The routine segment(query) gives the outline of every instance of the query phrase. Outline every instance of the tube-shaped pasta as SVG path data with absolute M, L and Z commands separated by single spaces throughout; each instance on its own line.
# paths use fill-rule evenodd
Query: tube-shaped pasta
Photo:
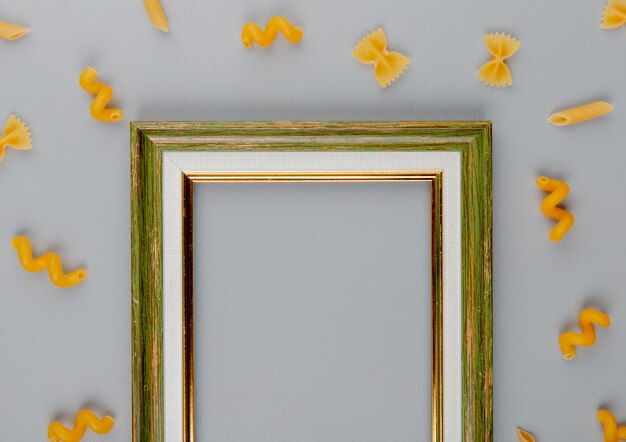
M 618 427 L 614 415 L 610 412 L 606 410 L 598 410 L 597 415 L 599 422 L 603 425 L 604 429 L 603 433 L 604 437 L 604 442 L 613 442 L 626 441 L 626 426 L 622 426 Z
M 582 332 L 582 334 L 571 332 L 567 332 L 560 335 L 559 340 L 560 347 L 566 360 L 572 360 L 576 355 L 576 351 L 575 346 L 592 346 L 596 340 L 596 335 L 593 323 L 603 327 L 609 327 L 611 323 L 610 317 L 604 313 L 593 309 L 584 309 L 579 316 L 579 321 Z
M 535 442 L 535 440 L 534 436 L 530 433 L 520 428 L 517 428 L 517 433 L 519 440 L 519 442 Z
M 567 232 L 574 224 L 574 216 L 568 211 L 556 206 L 567 197 L 569 190 L 569 186 L 562 181 L 543 176 L 539 176 L 536 181 L 537 186 L 543 190 L 550 193 L 543 201 L 540 206 L 542 213 L 546 216 L 559 221 L 550 233 L 550 239 L 555 242 L 559 242 Z
M 47 253 L 38 258 L 33 258 L 31 244 L 27 237 L 20 236 L 12 239 L 12 247 L 17 251 L 20 262 L 23 268 L 30 272 L 38 272 L 48 268 L 49 278 L 57 287 L 66 288 L 73 286 L 83 281 L 87 275 L 86 269 L 79 269 L 66 274 L 63 273 L 62 264 L 58 254 L 54 253 Z
M 616 28 L 626 23 L 626 0 L 609 0 L 604 10 L 602 20 L 601 28 L 605 29 L 609 29 Z
M 26 150 L 32 148 L 31 136 L 28 128 L 25 123 L 14 115 L 10 115 L 5 124 L 2 136 L 0 139 L 0 162 L 3 160 L 7 146 L 17 150 Z
M 74 426 L 71 430 L 60 423 L 56 421 L 51 423 L 48 428 L 48 437 L 51 442 L 79 442 L 85 434 L 87 427 L 98 434 L 106 434 L 114 427 L 114 419 L 109 416 L 105 416 L 100 420 L 94 413 L 86 409 L 79 411 L 75 419 Z
M 587 120 L 599 117 L 608 114 L 613 110 L 613 106 L 606 102 L 596 102 L 557 112 L 549 116 L 548 121 L 550 123 L 557 126 L 566 126 L 578 123 Z
M 503 60 L 512 57 L 522 44 L 516 39 L 503 33 L 495 33 L 484 36 L 484 40 L 488 50 L 492 56 L 492 60 L 484 64 L 477 73 L 478 78 L 486 84 L 490 86 L 500 87 L 511 86 L 513 82 L 511 73 L 508 67 Z
M 358 43 L 353 52 L 353 56 L 362 63 L 373 65 L 375 78 L 379 86 L 382 88 L 386 87 L 402 75 L 407 67 L 410 63 L 410 59 L 404 55 L 398 52 L 392 52 L 387 50 L 387 41 L 386 36 L 382 28 L 377 28 L 376 30 L 368 34 Z
M 0 22 L 0 38 L 11 41 L 16 40 L 21 38 L 30 32 L 30 29 L 25 27 L 5 22 Z
M 301 28 L 293 26 L 288 20 L 281 16 L 275 16 L 268 21 L 264 31 L 256 23 L 248 23 L 243 26 L 241 39 L 244 46 L 248 49 L 252 47 L 253 42 L 256 42 L 259 46 L 266 47 L 270 46 L 274 40 L 279 30 L 289 42 L 294 44 L 300 41 L 303 36 L 303 32 Z
M 99 75 L 97 71 L 91 67 L 87 67 L 80 76 L 79 83 L 84 90 L 91 94 L 96 95 L 90 107 L 90 112 L 93 118 L 99 121 L 106 122 L 114 122 L 120 120 L 123 116 L 123 112 L 119 109 L 107 109 L 106 106 L 110 101 L 112 97 L 112 89 L 107 85 L 96 81 L 95 78 Z
M 155 27 L 160 30 L 167 33 L 169 30 L 167 19 L 164 12 L 159 0 L 144 0 L 144 5 L 150 20 Z

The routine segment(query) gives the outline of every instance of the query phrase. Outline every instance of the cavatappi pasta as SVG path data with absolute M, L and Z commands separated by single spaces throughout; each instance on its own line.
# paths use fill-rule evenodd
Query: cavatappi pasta
M 57 421 L 50 423 L 48 430 L 48 439 L 53 442 L 79 442 L 83 437 L 87 428 L 98 434 L 106 434 L 114 427 L 114 419 L 109 416 L 105 416 L 101 419 L 96 416 L 91 410 L 84 409 L 79 411 L 75 419 L 74 426 L 71 430 L 66 427 Z
M 611 323 L 610 317 L 604 313 L 594 309 L 584 309 L 579 316 L 579 320 L 582 333 L 567 332 L 560 335 L 559 340 L 560 347 L 565 359 L 570 360 L 576 356 L 576 350 L 575 346 L 592 346 L 596 341 L 596 335 L 593 323 L 603 327 L 609 327 Z
M 90 108 L 90 112 L 93 118 L 99 121 L 106 122 L 114 122 L 120 120 L 123 116 L 123 112 L 119 109 L 107 109 L 106 107 L 112 98 L 112 89 L 106 84 L 96 81 L 95 78 L 99 75 L 97 71 L 91 67 L 87 67 L 80 76 L 79 83 L 82 88 L 89 93 L 96 96 L 93 100 Z
M 290 43 L 294 44 L 300 41 L 303 36 L 303 32 L 301 28 L 295 27 L 285 18 L 281 16 L 275 16 L 268 21 L 264 31 L 256 23 L 248 23 L 244 25 L 241 36 L 242 42 L 246 48 L 252 48 L 253 42 L 262 47 L 267 47 L 272 44 L 278 32 L 281 32 Z

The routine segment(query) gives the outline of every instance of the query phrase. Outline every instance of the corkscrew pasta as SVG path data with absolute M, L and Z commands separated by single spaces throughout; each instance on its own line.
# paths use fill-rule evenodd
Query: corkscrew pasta
M 550 233 L 550 239 L 555 242 L 559 242 L 567 232 L 574 224 L 574 216 L 566 210 L 556 206 L 566 198 L 569 192 L 569 186 L 562 181 L 549 178 L 541 175 L 536 181 L 537 186 L 541 189 L 550 193 L 543 201 L 540 206 L 542 213 L 546 216 L 559 221 Z
M 144 5 L 150 20 L 153 25 L 158 29 L 162 31 L 167 33 L 169 30 L 167 19 L 161 4 L 159 0 L 144 0 Z
M 17 150 L 27 150 L 32 148 L 31 135 L 28 128 L 23 121 L 12 114 L 8 118 L 4 127 L 2 136 L 0 139 L 0 162 L 4 159 L 7 146 Z
M 397 52 L 389 52 L 387 49 L 387 40 L 384 32 L 382 28 L 377 28 L 376 30 L 366 35 L 356 46 L 352 54 L 356 59 L 365 64 L 369 64 L 373 65 L 375 78 L 381 88 L 386 87 L 402 75 L 407 67 L 410 63 L 410 59 L 402 54 Z
M 616 420 L 614 416 L 610 411 L 606 410 L 598 410 L 597 415 L 599 421 L 603 426 L 604 442 L 613 442 L 626 441 L 626 426 L 622 426 L 618 427 Z
M 604 313 L 593 309 L 584 309 L 579 316 L 579 320 L 582 334 L 571 332 L 567 332 L 560 335 L 559 342 L 560 347 L 566 360 L 572 360 L 576 355 L 576 351 L 575 346 L 592 346 L 596 340 L 596 335 L 593 323 L 603 327 L 609 327 L 611 322 L 610 317 Z
M 11 41 L 16 40 L 21 38 L 30 32 L 30 29 L 25 27 L 5 22 L 0 22 L 0 38 Z
M 114 122 L 120 120 L 123 116 L 123 112 L 119 109 L 107 109 L 106 107 L 112 98 L 112 89 L 107 85 L 96 81 L 95 78 L 99 75 L 97 71 L 91 67 L 87 67 L 80 76 L 79 83 L 82 88 L 87 92 L 96 96 L 92 102 L 90 109 L 90 112 L 93 118 L 99 121 L 106 122 Z
M 67 288 L 75 285 L 83 281 L 87 275 L 86 269 L 79 269 L 66 274 L 63 273 L 62 264 L 58 254 L 54 253 L 47 253 L 38 258 L 33 258 L 31 244 L 28 238 L 23 236 L 19 236 L 12 239 L 12 247 L 17 251 L 20 262 L 24 269 L 30 272 L 38 272 L 48 268 L 49 277 L 55 286 L 62 288 Z
M 609 29 L 616 28 L 626 23 L 626 0 L 609 0 L 603 12 L 601 28 L 605 29 Z
M 487 85 L 498 87 L 511 86 L 513 82 L 511 73 L 504 61 L 514 55 L 522 44 L 516 39 L 503 33 L 495 33 L 484 36 L 484 40 L 488 50 L 492 56 L 492 60 L 484 64 L 477 73 L 478 78 Z
M 602 116 L 612 112 L 613 106 L 605 102 L 595 102 L 586 105 L 557 112 L 549 116 L 548 121 L 550 123 L 557 126 L 566 126 Z
M 517 428 L 517 433 L 519 440 L 519 442 L 535 442 L 535 440 L 534 436 L 530 433 L 520 428 Z
M 56 421 L 51 423 L 48 428 L 48 437 L 50 441 L 57 442 L 79 442 L 83 437 L 87 428 L 98 434 L 106 434 L 114 427 L 114 419 L 109 416 L 105 416 L 100 420 L 94 413 L 86 409 L 79 411 L 75 419 L 74 426 L 71 430 Z
M 303 32 L 301 28 L 293 26 L 288 20 L 281 16 L 275 16 L 268 21 L 264 31 L 256 23 L 248 23 L 244 25 L 241 36 L 242 42 L 246 48 L 251 48 L 254 42 L 263 47 L 267 47 L 271 45 L 279 30 L 289 42 L 294 44 L 300 41 L 303 36 Z

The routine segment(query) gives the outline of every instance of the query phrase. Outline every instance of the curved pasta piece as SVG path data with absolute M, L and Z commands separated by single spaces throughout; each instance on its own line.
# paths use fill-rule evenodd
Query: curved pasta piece
M 8 118 L 5 124 L 2 137 L 0 139 L 0 162 L 4 159 L 7 146 L 17 150 L 27 150 L 32 148 L 32 144 L 31 135 L 27 126 L 23 121 L 12 114 Z
M 248 23 L 243 26 L 241 39 L 246 48 L 251 48 L 254 42 L 263 47 L 267 47 L 271 45 L 279 30 L 289 42 L 294 44 L 300 41 L 303 36 L 303 32 L 301 28 L 293 26 L 288 20 L 281 16 L 275 16 L 268 21 L 264 31 L 256 23 Z
M 584 309 L 579 316 L 579 320 L 582 334 L 571 332 L 567 332 L 560 335 L 559 342 L 560 347 L 566 360 L 572 360 L 576 355 L 576 351 L 575 346 L 592 346 L 596 340 L 596 335 L 593 323 L 603 327 L 609 327 L 611 323 L 610 317 L 604 313 L 593 309 Z
M 613 111 L 613 106 L 606 102 L 596 102 L 557 112 L 549 116 L 548 122 L 556 126 L 567 126 L 605 115 Z
M 492 56 L 492 60 L 484 64 L 477 73 L 478 78 L 486 84 L 490 86 L 500 87 L 511 86 L 513 82 L 511 73 L 508 67 L 503 60 L 512 57 L 522 44 L 516 39 L 503 33 L 494 33 L 485 36 L 484 39 L 488 50 Z
M 559 242 L 567 232 L 574 224 L 574 216 L 568 211 L 556 206 L 566 198 L 569 192 L 569 187 L 565 182 L 543 176 L 537 178 L 536 183 L 539 188 L 550 193 L 542 202 L 540 208 L 544 215 L 558 221 L 557 225 L 550 231 L 550 239 L 555 242 Z
M 610 412 L 606 410 L 598 410 L 597 415 L 599 422 L 603 425 L 604 429 L 603 433 L 604 437 L 604 442 L 613 442 L 626 441 L 626 426 L 622 426 L 618 427 L 614 415 Z
M 79 83 L 82 88 L 89 93 L 96 96 L 92 102 L 90 108 L 90 112 L 93 118 L 99 121 L 106 122 L 114 122 L 119 120 L 123 117 L 123 113 L 121 109 L 107 109 L 106 107 L 112 98 L 112 89 L 107 85 L 96 81 L 95 78 L 99 75 L 97 71 L 91 67 L 87 67 L 80 76 Z
M 27 34 L 30 33 L 30 29 L 25 27 L 5 22 L 0 22 L 0 38 L 11 41 L 16 40 L 21 38 Z
M 144 0 L 144 5 L 150 20 L 153 25 L 158 29 L 162 31 L 167 33 L 169 30 L 167 19 L 159 0 Z
M 74 426 L 71 430 L 56 421 L 51 423 L 48 428 L 48 437 L 50 441 L 57 442 L 79 442 L 83 437 L 87 428 L 98 434 L 106 434 L 114 427 L 114 419 L 109 416 L 105 416 L 100 420 L 94 413 L 86 409 L 79 411 L 75 419 Z
M 87 275 L 86 269 L 79 269 L 66 274 L 63 273 L 62 264 L 58 254 L 54 253 L 47 253 L 38 258 L 33 258 L 31 244 L 27 237 L 19 236 L 12 239 L 12 247 L 17 251 L 20 262 L 23 268 L 30 272 L 38 272 L 47 268 L 50 279 L 56 287 L 65 288 L 73 286 L 83 281 Z
M 519 442 L 535 442 L 535 440 L 534 436 L 530 433 L 520 428 L 517 428 L 517 433 L 519 440 Z
M 362 38 L 355 48 L 352 54 L 356 59 L 365 64 L 370 64 L 374 66 L 374 75 L 376 80 L 381 88 L 386 87 L 402 75 L 407 67 L 410 63 L 410 59 L 399 52 L 389 52 L 387 49 L 387 40 L 383 29 L 379 27 L 374 31 Z
M 601 28 L 605 29 L 609 29 L 616 28 L 626 23 L 626 0 L 609 0 L 603 12 Z

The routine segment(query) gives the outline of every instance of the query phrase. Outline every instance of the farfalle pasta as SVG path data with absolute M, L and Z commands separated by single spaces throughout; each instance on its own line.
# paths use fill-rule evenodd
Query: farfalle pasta
M 6 149 L 8 147 L 18 150 L 27 150 L 32 148 L 31 135 L 28 128 L 24 122 L 12 114 L 7 120 L 4 127 L 2 136 L 0 139 L 0 162 L 2 161 L 5 155 Z
M 101 419 L 97 417 L 94 413 L 86 409 L 79 411 L 75 419 L 74 426 L 71 430 L 66 427 L 57 421 L 51 423 L 48 428 L 48 439 L 53 442 L 79 442 L 83 437 L 87 428 L 98 434 L 105 434 L 111 431 L 114 425 L 114 419 L 109 416 L 105 416 Z
M 510 36 L 500 33 L 495 33 L 484 36 L 484 40 L 488 50 L 492 56 L 492 60 L 483 65 L 477 74 L 478 78 L 486 84 L 490 86 L 498 87 L 511 86 L 513 82 L 511 73 L 504 61 L 514 55 L 521 45 L 520 41 Z
M 596 341 L 596 336 L 594 324 L 604 327 L 609 327 L 611 323 L 610 317 L 604 313 L 594 309 L 584 309 L 579 316 L 579 321 L 582 333 L 567 332 L 560 335 L 559 340 L 560 347 L 565 359 L 570 360 L 576 356 L 576 350 L 575 346 L 592 346 Z
M 387 40 L 383 29 L 379 27 L 374 31 L 366 35 L 356 46 L 352 54 L 356 59 L 365 64 L 371 64 L 374 68 L 374 76 L 380 87 L 385 88 L 402 75 L 407 67 L 410 63 L 410 59 L 399 52 L 389 52 L 387 49 Z
M 610 411 L 606 410 L 598 410 L 597 415 L 599 421 L 603 426 L 603 430 L 604 442 L 613 442 L 626 441 L 626 426 L 618 426 L 616 420 L 614 416 Z
M 278 32 L 281 32 L 290 43 L 294 44 L 300 41 L 303 36 L 303 32 L 301 28 L 295 27 L 285 18 L 281 16 L 275 16 L 268 21 L 264 31 L 256 23 L 249 23 L 245 24 L 242 30 L 241 41 L 247 49 L 252 47 L 253 42 L 262 47 L 267 47 L 272 44 Z
M 568 211 L 556 206 L 566 198 L 569 193 L 569 186 L 562 181 L 542 176 L 537 178 L 536 183 L 539 188 L 550 193 L 542 202 L 540 208 L 544 215 L 558 221 L 557 225 L 552 230 L 549 236 L 552 241 L 557 242 L 561 241 L 564 236 L 574 223 L 574 216 Z
M 62 265 L 59 255 L 55 253 L 47 253 L 38 258 L 33 258 L 31 244 L 28 238 L 23 236 L 19 236 L 12 239 L 12 247 L 17 251 L 20 262 L 23 268 L 30 272 L 38 272 L 47 269 L 49 274 L 50 279 L 56 287 L 67 288 L 76 285 L 83 281 L 87 275 L 86 269 L 79 269 L 66 274 L 63 272 Z
M 609 0 L 603 12 L 601 28 L 606 29 L 611 29 L 616 28 L 626 23 L 626 0 Z
M 11 41 L 16 40 L 21 38 L 30 32 L 30 29 L 25 27 L 5 22 L 0 22 L 0 38 Z
M 80 76 L 79 83 L 82 88 L 89 93 L 96 96 L 92 102 L 90 108 L 90 112 L 93 118 L 99 121 L 106 122 L 114 122 L 120 120 L 123 116 L 123 112 L 119 109 L 107 109 L 106 107 L 112 98 L 112 90 L 108 85 L 99 82 L 95 80 L 99 74 L 93 67 L 87 67 Z
M 606 102 L 595 102 L 557 112 L 549 116 L 548 122 L 556 126 L 566 126 L 603 116 L 613 111 L 613 106 Z
M 159 0 L 144 0 L 144 4 L 145 8 L 150 20 L 154 27 L 162 31 L 167 33 L 169 30 L 167 19 L 161 4 Z

